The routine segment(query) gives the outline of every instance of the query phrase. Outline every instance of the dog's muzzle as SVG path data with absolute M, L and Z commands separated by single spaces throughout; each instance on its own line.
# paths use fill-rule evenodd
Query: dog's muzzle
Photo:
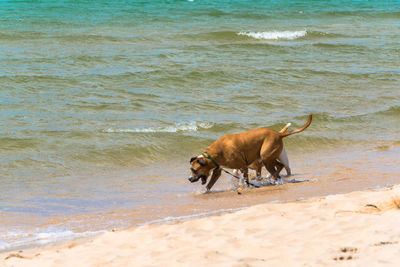
M 200 178 L 202 181 L 203 186 L 206 183 L 207 177 L 206 175 L 199 175 L 197 176 L 188 178 L 188 180 L 192 183 L 197 182 Z

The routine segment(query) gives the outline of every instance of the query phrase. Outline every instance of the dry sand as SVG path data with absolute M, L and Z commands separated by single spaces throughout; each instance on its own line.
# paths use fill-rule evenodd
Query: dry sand
M 56 245 L 0 254 L 0 265 L 9 266 L 167 266 L 332 266 L 340 265 L 347 266 L 400 266 L 400 184 L 391 188 L 329 196 L 296 202 L 258 205 L 232 213 L 193 219 L 186 221 L 160 225 L 145 225 L 126 230 L 106 233 L 89 240 L 78 240 Z

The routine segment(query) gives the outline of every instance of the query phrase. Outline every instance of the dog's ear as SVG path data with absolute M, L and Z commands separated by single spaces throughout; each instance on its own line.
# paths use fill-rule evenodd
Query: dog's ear
M 190 160 L 190 164 L 191 163 L 196 159 L 197 159 L 197 156 L 194 157 L 193 156 Z
M 199 158 L 198 162 L 201 166 L 205 166 L 206 164 L 206 163 L 203 157 Z

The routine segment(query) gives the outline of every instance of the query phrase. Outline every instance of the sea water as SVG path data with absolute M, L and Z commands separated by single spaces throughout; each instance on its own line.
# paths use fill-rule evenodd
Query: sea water
M 190 157 L 198 155 L 219 136 L 265 126 L 278 130 L 290 121 L 295 129 L 306 123 L 308 113 L 313 113 L 313 124 L 303 133 L 284 139 L 294 172 L 320 176 L 330 168 L 315 170 L 308 167 L 349 157 L 362 157 L 373 165 L 373 158 L 389 157 L 387 165 L 376 169 L 392 169 L 386 177 L 391 185 L 399 181 L 397 163 L 400 132 L 400 5 L 398 1 L 210 1 L 206 0 L 156 1 L 90 1 L 76 0 L 72 1 L 0 1 L 0 249 L 39 239 L 47 234 L 50 238 L 118 227 L 129 227 L 135 223 L 161 219 L 160 216 L 185 215 L 172 208 L 184 202 L 193 203 L 184 209 L 189 214 L 195 213 L 197 197 L 190 196 L 200 188 L 187 182 Z M 310 196 L 323 194 L 323 189 L 313 190 Z M 385 183 L 375 178 L 367 186 Z M 274 194 L 274 200 L 283 196 Z

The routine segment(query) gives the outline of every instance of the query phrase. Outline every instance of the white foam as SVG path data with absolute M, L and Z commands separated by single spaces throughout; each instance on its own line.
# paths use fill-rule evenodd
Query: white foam
M 284 201 L 278 200 L 273 200 L 267 203 L 273 204 L 280 203 Z
M 72 239 L 85 237 L 106 232 L 105 230 L 99 231 L 90 231 L 79 233 L 68 230 L 65 231 L 43 232 L 30 233 L 26 232 L 7 232 L 1 235 L 0 238 L 5 239 L 10 239 L 9 243 L 4 242 L 0 241 L 0 251 L 4 249 L 11 249 L 9 248 L 15 249 L 21 247 L 32 245 L 45 245 L 51 243 L 67 240 L 72 240 Z
M 240 207 L 242 208 L 222 209 L 208 212 L 204 212 L 195 214 L 181 216 L 173 217 L 168 217 L 161 219 L 151 221 L 143 223 L 137 224 L 139 226 L 151 224 L 172 222 L 174 221 L 185 220 L 200 217 L 208 216 L 213 215 L 217 215 L 223 213 L 229 212 L 233 212 L 241 210 L 248 208 L 249 207 Z
M 62 231 L 60 232 L 46 232 L 38 233 L 34 236 L 35 242 L 42 245 L 47 244 L 53 241 L 54 241 L 71 237 L 76 236 L 77 234 L 71 231 Z
M 158 127 L 136 128 L 109 128 L 104 130 L 104 132 L 109 133 L 164 133 L 189 132 L 193 132 L 197 131 L 201 129 L 208 129 L 214 126 L 213 125 L 212 123 L 204 122 L 197 122 L 193 121 L 191 122 L 177 123 L 173 126 Z
M 292 40 L 297 38 L 304 37 L 307 33 L 306 29 L 301 31 L 282 31 L 262 32 L 239 32 L 238 35 L 243 35 L 251 37 L 257 39 L 274 40 L 283 39 Z
M 0 251 L 7 248 L 8 246 L 9 248 L 9 244 L 5 242 L 0 241 Z

